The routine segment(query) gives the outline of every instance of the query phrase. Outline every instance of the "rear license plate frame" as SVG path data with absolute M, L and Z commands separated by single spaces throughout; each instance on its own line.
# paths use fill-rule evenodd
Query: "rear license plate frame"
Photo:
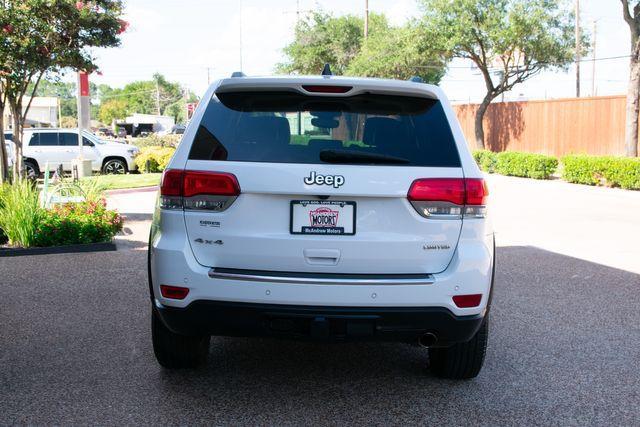
M 335 200 L 290 200 L 290 234 L 295 235 L 314 235 L 337 236 L 352 236 L 356 234 L 356 223 L 357 205 L 355 201 Z M 304 231 L 305 227 L 301 227 L 299 231 L 294 231 L 294 205 L 312 205 L 320 207 L 327 206 L 342 206 L 347 205 L 352 206 L 352 232 L 331 232 L 331 230 L 339 227 L 308 227 L 309 229 L 313 228 L 313 230 Z

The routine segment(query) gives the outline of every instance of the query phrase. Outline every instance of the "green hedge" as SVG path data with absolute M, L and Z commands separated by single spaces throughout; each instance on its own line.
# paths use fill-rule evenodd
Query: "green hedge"
M 473 156 L 480 168 L 484 171 L 492 174 L 495 170 L 495 166 L 497 159 L 497 153 L 493 152 L 489 150 L 478 150 L 473 152 Z
M 556 170 L 558 166 L 558 159 L 553 157 L 540 154 L 516 152 L 502 152 L 497 155 L 495 167 L 495 172 L 505 175 L 511 176 L 526 177 L 536 179 L 548 179 Z
M 180 141 L 181 141 L 182 135 L 177 135 L 171 134 L 160 136 L 152 134 L 146 137 L 142 137 L 132 138 L 131 141 L 132 145 L 134 145 L 140 148 L 147 147 L 171 147 L 176 148 Z
M 558 160 L 553 157 L 540 154 L 517 152 L 504 152 L 496 153 L 486 150 L 479 150 L 472 153 L 475 159 L 481 169 L 486 172 L 491 173 L 495 172 L 503 175 L 523 177 L 538 179 L 548 179 L 556 170 L 558 166 Z
M 636 158 L 626 158 L 607 156 L 600 157 L 581 155 L 570 155 L 562 158 L 563 169 L 562 172 L 562 178 L 568 182 L 591 185 L 599 185 L 611 187 L 620 187 L 626 189 L 640 190 L 640 159 Z

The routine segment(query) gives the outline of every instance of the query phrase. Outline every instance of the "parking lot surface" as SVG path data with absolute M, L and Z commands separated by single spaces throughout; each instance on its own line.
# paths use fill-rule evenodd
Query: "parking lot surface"
M 636 222 L 626 208 L 640 212 L 639 194 L 619 191 L 620 197 L 576 185 L 570 193 L 559 183 L 543 183 L 492 176 L 490 183 L 499 244 L 489 346 L 485 367 L 477 379 L 462 382 L 439 380 L 428 373 L 426 351 L 416 346 L 396 344 L 320 344 L 283 341 L 213 338 L 209 363 L 199 370 L 170 372 L 159 368 L 152 354 L 144 243 L 148 215 L 141 211 L 131 216 L 133 227 L 116 252 L 0 258 L 0 367 L 0 424 L 337 424 L 537 424 L 636 425 L 640 423 L 640 309 L 640 276 L 632 259 L 638 260 Z M 594 243 L 600 240 L 610 247 L 601 249 L 601 263 Z M 574 242 L 578 228 L 583 230 L 580 245 Z

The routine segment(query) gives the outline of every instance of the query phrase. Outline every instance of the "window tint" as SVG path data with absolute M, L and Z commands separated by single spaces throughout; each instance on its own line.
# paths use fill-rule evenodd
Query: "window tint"
M 29 146 L 39 146 L 40 144 L 40 142 L 39 133 L 34 133 L 30 135 L 32 136 L 31 137 L 29 141 Z
M 60 133 L 59 136 L 59 142 L 61 146 L 73 146 L 77 147 L 78 145 L 78 135 L 73 133 L 67 133 L 69 132 L 65 133 Z
M 294 163 L 334 163 L 421 166 L 460 167 L 460 162 L 455 143 L 445 113 L 439 101 L 425 98 L 378 95 L 361 95 L 343 98 L 317 97 L 302 95 L 295 92 L 218 93 L 210 102 L 198 129 L 190 153 L 189 159 Z
M 44 146 L 58 146 L 59 144 L 59 134 L 57 133 L 51 132 L 46 132 L 42 133 L 39 133 L 39 144 L 37 145 Z
M 4 134 L 5 140 L 8 141 L 12 141 L 13 137 L 12 139 L 12 134 Z

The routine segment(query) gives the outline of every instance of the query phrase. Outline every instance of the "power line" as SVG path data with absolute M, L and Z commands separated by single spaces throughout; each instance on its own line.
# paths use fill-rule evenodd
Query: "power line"
M 441 64 L 437 64 L 429 65 L 425 64 L 425 65 L 408 66 L 404 66 L 404 68 L 427 68 L 440 69 L 444 67 L 448 69 L 463 69 L 467 70 L 478 67 L 474 65 L 468 66 L 445 66 Z M 572 62 L 585 62 L 598 61 L 613 60 L 630 58 L 632 55 L 622 55 L 618 56 L 607 57 L 597 58 L 584 58 Z M 528 66 L 545 65 L 560 65 L 555 63 L 549 62 L 537 62 Z M 501 71 L 505 68 L 501 67 L 488 67 L 487 69 L 491 71 Z M 524 67 L 517 65 L 505 67 L 508 69 L 518 69 Z

